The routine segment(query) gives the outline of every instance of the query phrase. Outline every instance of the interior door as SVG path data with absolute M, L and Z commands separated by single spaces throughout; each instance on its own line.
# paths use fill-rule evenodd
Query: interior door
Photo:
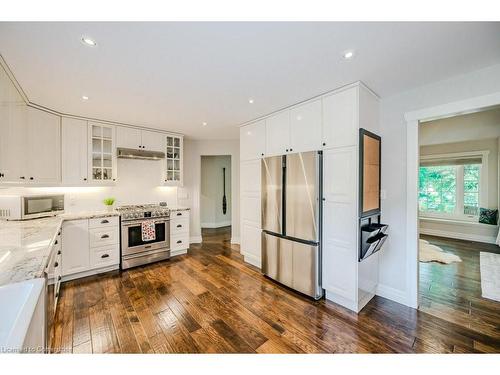
M 262 219 L 262 229 L 273 233 L 282 234 L 283 227 L 282 224 L 282 180 L 283 176 L 282 171 L 283 156 L 276 156 L 262 159 L 261 175 L 262 187 L 261 199 Z
M 318 176 L 320 172 L 319 165 L 319 154 L 314 151 L 310 152 L 291 154 L 286 156 L 286 206 L 285 210 L 286 214 L 286 223 L 285 233 L 287 236 L 314 242 L 319 242 L 319 180 Z

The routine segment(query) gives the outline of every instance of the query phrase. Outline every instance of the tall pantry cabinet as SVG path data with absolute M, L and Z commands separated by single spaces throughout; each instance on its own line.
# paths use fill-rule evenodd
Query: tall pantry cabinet
M 359 173 L 358 169 L 359 151 L 358 139 L 360 127 L 378 133 L 378 97 L 363 84 L 358 82 L 339 89 L 245 125 L 240 128 L 241 244 L 241 252 L 246 262 L 261 267 L 261 207 L 260 203 L 261 189 L 261 161 L 263 157 L 318 150 L 323 150 L 323 227 L 322 250 L 322 286 L 325 290 L 326 298 L 357 312 L 375 295 L 378 282 L 378 253 L 361 262 L 358 261 L 359 237 L 358 205 Z

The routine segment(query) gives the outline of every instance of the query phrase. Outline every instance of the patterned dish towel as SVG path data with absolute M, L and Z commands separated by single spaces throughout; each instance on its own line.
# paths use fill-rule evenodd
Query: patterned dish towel
M 144 221 L 141 223 L 142 241 L 146 242 L 147 241 L 152 241 L 156 239 L 155 225 L 155 221 L 153 220 L 146 220 L 148 221 Z

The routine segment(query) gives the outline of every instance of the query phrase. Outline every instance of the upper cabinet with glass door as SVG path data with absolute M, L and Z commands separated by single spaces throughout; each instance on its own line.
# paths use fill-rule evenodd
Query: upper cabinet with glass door
M 90 159 L 89 168 L 89 174 L 91 182 L 100 183 L 111 183 L 116 181 L 116 156 L 115 133 L 115 126 L 89 122 L 89 155 Z
M 166 165 L 165 184 L 173 186 L 182 186 L 183 180 L 183 136 L 172 136 L 166 135 L 166 153 L 165 157 L 166 161 Z

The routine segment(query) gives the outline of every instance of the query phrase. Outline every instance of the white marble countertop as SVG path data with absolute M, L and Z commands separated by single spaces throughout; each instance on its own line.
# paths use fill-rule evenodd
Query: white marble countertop
M 181 206 L 167 206 L 167 208 L 171 211 L 179 211 L 190 210 L 190 208 Z
M 110 217 L 115 216 L 119 216 L 119 214 L 116 210 L 110 211 L 105 210 L 101 211 L 85 211 L 74 213 L 66 213 L 58 215 L 61 218 L 66 221 L 73 220 L 91 219 L 96 218 Z
M 43 277 L 45 267 L 50 257 L 53 243 L 62 225 L 63 219 L 59 217 L 50 217 L 38 219 L 22 221 L 0 221 L 0 285 L 13 283 L 31 279 Z

